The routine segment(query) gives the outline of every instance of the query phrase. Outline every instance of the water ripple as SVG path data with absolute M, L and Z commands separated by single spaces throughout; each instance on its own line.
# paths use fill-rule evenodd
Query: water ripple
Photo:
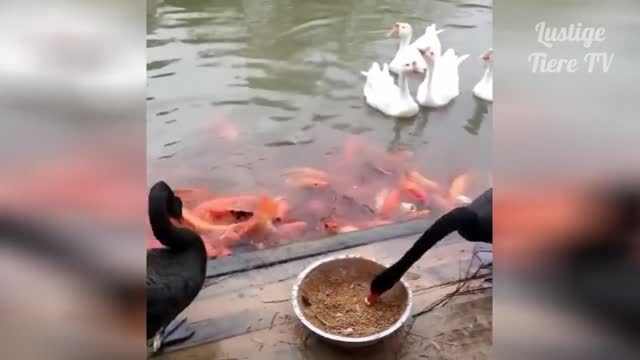
M 167 66 L 180 61 L 180 59 L 178 58 L 173 58 L 175 59 L 161 60 L 154 61 L 147 63 L 147 71 L 156 70 L 161 69 Z
M 150 152 L 150 168 L 169 169 L 177 163 L 193 168 L 202 168 L 202 173 L 192 172 L 190 179 L 202 176 L 211 179 L 210 164 L 204 159 L 226 145 L 233 147 L 232 143 L 218 142 L 212 146 L 211 134 L 198 130 L 212 117 L 211 112 L 222 113 L 233 126 L 243 130 L 238 140 L 244 149 L 248 146 L 262 150 L 269 166 L 280 156 L 285 161 L 297 161 L 298 151 L 291 151 L 292 147 L 309 146 L 309 162 L 320 161 L 327 148 L 339 146 L 343 136 L 366 134 L 377 139 L 393 139 L 380 145 L 386 148 L 410 141 L 420 152 L 424 139 L 431 138 L 431 150 L 420 161 L 437 168 L 460 167 L 465 159 L 449 165 L 450 158 L 442 155 L 442 147 L 446 147 L 462 133 L 466 136 L 490 137 L 490 131 L 478 131 L 480 119 L 487 119 L 491 114 L 475 115 L 472 101 L 460 101 L 443 111 L 431 112 L 436 120 L 429 123 L 429 128 L 410 137 L 407 130 L 391 129 L 391 121 L 366 105 L 362 98 L 363 79 L 358 72 L 369 66 L 371 61 L 388 61 L 397 49 L 397 40 L 385 37 L 389 25 L 400 20 L 410 22 L 416 30 L 434 22 L 449 29 L 442 37 L 443 47 L 454 47 L 456 52 L 477 55 L 490 44 L 491 0 L 410 0 L 402 2 L 363 3 L 355 0 L 321 2 L 309 0 L 211 1 L 189 0 L 164 0 L 148 10 L 148 53 L 147 74 L 148 133 L 159 137 Z M 465 98 L 482 70 L 480 65 L 468 61 L 461 72 L 461 97 Z M 456 157 L 471 160 L 484 156 L 474 144 L 460 146 L 460 153 L 475 155 Z M 235 186 L 253 186 L 253 178 L 242 184 L 240 179 L 223 185 L 221 191 L 228 191 Z M 243 151 L 235 160 L 248 164 L 250 151 Z M 161 159 L 170 159 L 178 154 L 171 152 L 182 148 L 179 158 L 164 163 Z M 231 169 L 223 166 L 216 173 Z

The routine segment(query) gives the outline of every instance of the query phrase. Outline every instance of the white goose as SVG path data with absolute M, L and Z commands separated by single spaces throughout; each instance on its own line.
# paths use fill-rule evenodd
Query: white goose
M 387 35 L 387 36 L 398 37 L 400 41 L 398 49 L 393 59 L 389 64 L 390 71 L 396 74 L 400 74 L 400 69 L 404 64 L 416 62 L 418 67 L 422 68 L 426 67 L 423 57 L 416 50 L 418 49 L 411 43 L 412 33 L 412 28 L 410 24 L 406 23 L 395 23 Z
M 411 45 L 416 48 L 420 50 L 425 50 L 429 48 L 433 51 L 436 56 L 441 56 L 441 43 L 437 35 L 444 31 L 444 29 L 436 30 L 436 24 L 432 24 L 427 26 L 423 35 L 414 41 Z
M 418 88 L 417 99 L 419 104 L 426 107 L 441 107 L 446 105 L 453 99 L 459 95 L 459 79 L 458 68 L 461 62 L 466 59 L 469 55 L 456 56 L 454 51 L 450 49 L 441 56 L 437 56 L 429 47 L 423 53 L 429 75 L 425 79 Z
M 446 84 L 450 87 L 448 92 L 453 98 L 457 97 L 460 93 L 459 86 L 459 65 L 470 56 L 467 54 L 461 56 L 457 56 L 454 50 L 450 48 L 442 55 L 442 61 L 439 62 L 445 66 L 440 69 L 446 69 L 446 71 L 449 75 L 449 79 Z
M 485 71 L 480 81 L 474 86 L 473 90 L 473 94 L 479 98 L 492 103 L 493 97 L 492 85 L 493 83 L 493 68 L 492 49 L 490 48 L 479 58 L 485 62 Z
M 424 73 L 424 68 L 419 68 L 415 62 L 403 64 L 400 69 L 400 73 L 398 79 L 398 85 L 394 84 L 393 79 L 389 73 L 389 68 L 386 63 L 381 70 L 377 62 L 373 62 L 368 72 L 361 72 L 367 79 L 363 90 L 366 103 L 370 106 L 391 117 L 414 117 L 419 111 L 419 106 L 411 96 L 408 85 L 407 75 L 414 73 Z

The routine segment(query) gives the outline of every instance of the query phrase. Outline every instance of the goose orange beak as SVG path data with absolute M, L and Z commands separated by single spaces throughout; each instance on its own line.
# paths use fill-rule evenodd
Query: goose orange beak
M 399 24 L 395 23 L 397 24 L 394 24 L 391 30 L 387 33 L 387 37 L 396 36 L 400 35 L 399 34 Z

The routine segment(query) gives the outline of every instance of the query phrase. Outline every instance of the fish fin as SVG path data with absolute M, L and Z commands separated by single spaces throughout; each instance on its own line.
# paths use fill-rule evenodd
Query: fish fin
M 279 203 L 277 200 L 273 199 L 265 195 L 263 195 L 258 197 L 256 208 L 254 216 L 259 222 L 265 224 L 269 222 L 278 217 Z
M 190 210 L 184 207 L 182 211 L 183 213 L 184 225 L 199 233 L 208 232 L 217 232 L 226 231 L 229 227 L 228 225 L 224 225 L 214 224 L 200 217 Z

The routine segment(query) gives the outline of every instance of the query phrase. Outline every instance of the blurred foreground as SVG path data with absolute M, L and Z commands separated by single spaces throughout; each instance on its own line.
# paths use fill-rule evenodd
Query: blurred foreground
M 5 359 L 139 359 L 145 357 L 143 296 L 146 174 L 145 163 L 144 44 L 144 3 L 119 1 L 103 4 L 83 1 L 69 2 L 1 1 L 0 6 L 0 52 L 0 105 L 3 111 L 0 162 L 0 232 L 2 243 L 0 310 L 3 314 L 0 342 Z M 610 178 L 566 184 L 537 183 L 510 187 L 496 181 L 495 224 L 496 265 L 494 355 L 496 359 L 637 359 L 640 317 L 638 211 L 639 183 L 636 178 Z M 636 120 L 636 99 L 632 91 L 614 93 L 620 98 L 604 98 L 596 90 L 597 101 L 585 101 L 569 104 L 567 110 L 584 109 L 590 116 L 586 132 L 597 137 L 568 136 L 574 126 L 555 128 L 555 138 L 541 136 L 564 118 L 579 117 L 569 111 L 552 115 L 523 111 L 531 98 L 496 113 L 496 119 L 510 121 L 496 124 L 496 141 L 509 140 L 496 147 L 496 180 L 515 175 L 539 179 L 558 172 L 550 171 L 548 161 L 556 159 L 553 170 L 571 171 L 577 154 L 591 167 L 618 172 L 636 152 L 637 136 L 637 132 L 625 130 L 624 139 L 595 130 L 625 128 L 602 120 Z M 620 53 L 615 65 L 618 72 L 596 82 L 606 90 L 604 79 L 621 79 L 630 84 L 636 62 Z M 617 139 L 618 154 L 612 154 L 613 145 L 603 140 L 597 153 L 591 146 L 601 138 Z M 608 102 L 617 110 L 613 118 L 597 111 Z M 628 26 L 638 23 L 618 13 L 615 25 Z M 553 145 L 535 152 L 541 138 Z M 567 138 L 583 140 L 568 151 Z M 498 36 L 494 48 L 508 50 Z M 624 36 L 611 36 L 613 45 L 624 41 Z M 511 62 L 498 63 L 503 75 Z M 546 103 L 535 110 L 557 109 Z M 521 22 L 520 16 L 501 17 Z M 585 147 L 597 154 L 587 157 Z M 523 146 L 534 138 L 534 147 Z M 520 81 L 502 82 L 521 85 Z
M 145 317 L 143 281 L 144 275 L 145 161 L 144 83 L 145 79 L 144 26 L 144 2 L 115 1 L 108 4 L 84 1 L 0 1 L 0 106 L 3 116 L 0 140 L 2 144 L 0 186 L 1 281 L 0 309 L 4 317 L 0 329 L 0 346 L 5 359 L 137 359 L 145 357 L 144 328 Z
M 495 254 L 497 259 L 494 305 L 494 353 L 498 359 L 597 359 L 613 355 L 615 359 L 631 359 L 639 356 L 640 322 L 640 191 L 640 181 L 621 183 L 581 183 L 562 186 L 548 184 L 537 188 L 529 187 L 526 192 L 504 189 L 497 192 L 494 204 L 494 218 Z
M 640 189 L 640 164 L 637 160 L 638 135 L 640 131 L 636 91 L 640 76 L 637 67 L 640 51 L 636 40 L 640 25 L 636 15 L 640 9 L 640 2 L 634 0 L 584 1 L 561 0 L 542 2 L 523 0 L 495 0 L 494 5 L 494 47 L 501 57 L 496 67 L 494 121 L 495 236 L 496 268 L 494 301 L 494 359 L 555 359 L 640 359 L 638 330 L 640 309 L 638 230 L 638 193 Z M 578 40 L 559 39 L 549 48 L 539 42 L 536 27 L 541 21 L 554 31 L 575 27 L 604 29 L 606 39 L 588 46 Z M 579 65 L 579 72 L 534 73 L 528 58 L 534 53 L 543 53 L 552 61 L 574 58 Z M 604 53 L 616 58 L 608 71 L 588 71 L 583 62 L 589 53 Z

